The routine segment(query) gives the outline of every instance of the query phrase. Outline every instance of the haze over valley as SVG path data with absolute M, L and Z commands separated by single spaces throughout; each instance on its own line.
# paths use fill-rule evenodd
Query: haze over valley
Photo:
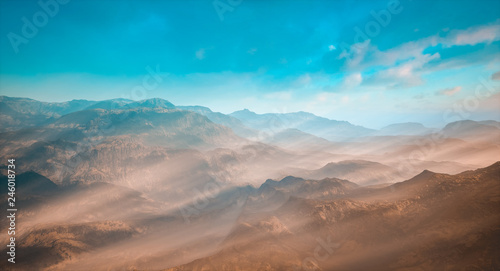
M 264 0 L 133 0 L 111 1 L 85 0 L 1 0 L 0 5 L 0 250 L 0 271 L 454 271 L 500 270 L 500 45 L 500 0 L 443 0 L 423 1 L 401 0 Z
M 0 141 L 3 161 L 16 156 L 19 242 L 18 269 L 75 270 L 103 269 L 176 270 L 290 270 L 301 268 L 323 270 L 378 268 L 397 269 L 411 266 L 421 268 L 460 266 L 499 266 L 493 255 L 497 254 L 499 193 L 500 122 L 461 120 L 433 129 L 414 124 L 395 124 L 380 130 L 369 129 L 346 122 L 321 118 L 307 112 L 261 115 L 245 110 L 226 115 L 200 106 L 176 106 L 163 99 L 153 99 L 136 102 L 125 100 L 89 101 L 83 100 L 60 103 L 48 103 L 27 99 L 1 96 L 3 131 Z M 325 261 L 314 258 L 317 243 L 327 243 Z M 351 135 L 346 138 L 337 137 L 323 138 L 325 134 Z M 445 210 L 450 218 L 442 219 L 440 213 Z M 4 269 L 18 270 L 3 264 Z M 2 196 L 9 192 L 3 188 Z M 440 249 L 431 253 L 430 248 Z

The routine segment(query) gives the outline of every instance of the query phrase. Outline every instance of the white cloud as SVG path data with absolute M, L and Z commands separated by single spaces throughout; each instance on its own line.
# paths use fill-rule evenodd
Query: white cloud
M 309 85 L 311 82 L 311 76 L 309 74 L 305 74 L 303 75 L 302 75 L 294 81 L 294 85 L 298 87 Z
M 440 58 L 439 52 L 431 55 L 430 54 L 422 55 L 410 60 L 403 63 L 397 66 L 380 71 L 363 82 L 374 85 L 384 85 L 387 89 L 406 88 L 421 85 L 424 83 L 422 76 L 426 71 L 423 68 L 426 64 L 433 60 Z
M 474 45 L 482 43 L 490 43 L 496 41 L 500 39 L 500 24 L 493 25 L 476 27 L 472 27 L 468 29 L 464 30 L 458 30 L 452 31 L 448 37 L 444 38 L 443 45 L 450 47 L 456 45 L 462 46 L 465 45 Z
M 361 84 L 363 79 L 361 73 L 357 72 L 350 74 L 344 78 L 342 85 L 343 89 L 344 88 L 350 89 L 360 85 Z
M 202 60 L 205 58 L 205 50 L 206 49 L 202 48 L 198 50 L 198 52 L 197 50 L 195 54 L 197 59 Z
M 351 70 L 357 70 L 362 69 L 362 65 L 366 55 L 368 51 L 374 47 L 370 45 L 370 40 L 367 40 L 362 43 L 357 43 L 350 46 L 349 51 L 345 50 L 338 56 L 338 59 L 345 59 L 346 61 L 345 63 L 347 67 Z
M 452 96 L 460 92 L 462 88 L 461 86 L 455 86 L 457 87 L 443 89 L 436 92 L 436 95 L 441 95 Z
M 444 37 L 437 35 L 430 36 L 422 39 L 405 43 L 389 50 L 381 51 L 367 40 L 362 43 L 354 44 L 343 50 L 337 59 L 345 59 L 344 68 L 352 72 L 362 72 L 366 69 L 372 67 L 381 67 L 380 71 L 370 78 L 363 79 L 363 83 L 371 83 L 386 84 L 388 88 L 408 87 L 419 85 L 423 83 L 421 76 L 425 71 L 421 70 L 423 66 L 433 60 L 440 58 L 440 54 L 436 53 L 431 55 L 423 53 L 427 48 L 436 46 L 441 43 L 445 47 L 470 45 L 474 45 L 482 43 L 490 43 L 494 41 L 500 40 L 500 24 L 496 23 L 491 25 L 485 25 L 462 30 L 452 30 L 446 33 Z M 434 67 L 438 69 L 446 69 L 449 65 L 453 65 L 457 58 L 446 60 L 446 62 Z
M 328 47 L 329 51 L 337 50 L 335 49 L 337 48 L 333 45 L 329 45 Z

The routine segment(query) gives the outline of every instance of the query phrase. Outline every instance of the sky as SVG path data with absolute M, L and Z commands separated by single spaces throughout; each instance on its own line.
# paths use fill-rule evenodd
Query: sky
M 0 0 L 0 95 L 26 97 L 44 101 L 65 101 L 75 99 L 101 100 L 115 98 L 126 98 L 136 100 L 159 97 L 178 105 L 202 105 L 224 114 L 245 108 L 258 113 L 281 113 L 305 111 L 321 116 L 374 128 L 398 122 L 419 122 L 432 127 L 441 126 L 448 122 L 463 119 L 500 119 L 500 0 L 469 1 L 458 0 L 438 1 L 393 0 L 385 1 L 350 1 L 220 0 L 180 1 Z

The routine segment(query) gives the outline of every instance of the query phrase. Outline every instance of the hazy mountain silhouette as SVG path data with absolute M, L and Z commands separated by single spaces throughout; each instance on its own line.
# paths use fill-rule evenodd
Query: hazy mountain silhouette
M 397 170 L 389 166 L 375 162 L 360 160 L 348 160 L 335 163 L 329 163 L 320 169 L 314 170 L 298 170 L 293 172 L 293 174 L 302 177 L 316 179 L 320 179 L 332 177 L 346 179 L 361 185 L 371 185 L 395 182 L 401 175 Z
M 175 105 L 166 100 L 158 98 L 150 98 L 152 99 L 148 99 L 129 103 L 123 106 L 123 108 L 127 109 L 143 107 L 146 108 L 166 108 L 171 109 L 175 108 Z
M 373 130 L 359 126 L 354 125 L 346 121 L 339 121 L 323 118 L 307 112 L 286 113 L 278 114 L 275 113 L 257 114 L 246 109 L 232 113 L 229 115 L 239 119 L 247 126 L 251 128 L 271 133 L 277 133 L 290 128 L 295 128 L 307 133 L 333 141 L 350 139 L 363 136 L 370 134 Z
M 116 99 L 107 100 L 99 102 L 98 102 L 84 109 L 87 109 L 85 110 L 96 109 L 103 109 L 110 110 L 117 109 L 123 107 L 128 104 L 132 103 L 134 101 L 127 99 L 120 98 Z
M 469 120 L 464 120 L 447 124 L 442 130 L 444 134 L 449 137 L 457 138 L 461 139 L 477 141 L 486 141 L 492 138 L 496 138 L 496 142 L 499 143 L 500 141 L 500 129 L 498 126 L 498 122 L 491 121 L 485 122 L 480 122 Z
M 374 134 L 379 135 L 421 135 L 428 134 L 434 131 L 434 129 L 428 128 L 423 125 L 420 123 L 409 122 L 407 123 L 401 123 L 393 124 L 386 126 L 382 128 L 377 132 Z
M 262 139 L 261 140 L 266 143 L 276 145 L 282 147 L 286 149 L 313 150 L 322 150 L 334 148 L 334 144 L 326 139 L 315 136 L 301 131 L 293 128 L 289 128 L 273 134 L 261 134 Z
M 177 109 L 192 111 L 200 114 L 205 116 L 215 123 L 231 128 L 236 134 L 242 137 L 249 138 L 256 138 L 258 135 L 258 131 L 251 129 L 247 127 L 238 119 L 228 115 L 223 114 L 218 112 L 214 112 L 207 107 L 197 106 L 176 106 Z

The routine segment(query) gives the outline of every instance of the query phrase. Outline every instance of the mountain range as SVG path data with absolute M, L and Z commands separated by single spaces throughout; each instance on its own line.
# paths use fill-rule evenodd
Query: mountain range
M 246 110 L 223 114 L 202 106 L 178 106 L 159 98 L 137 101 L 118 99 L 95 101 L 75 100 L 61 104 L 1 96 L 0 101 L 0 143 L 2 160 L 16 158 L 19 252 L 19 264 L 13 267 L 0 263 L 2 270 L 80 270 L 311 270 L 414 270 L 474 268 L 499 269 L 497 255 L 500 166 L 500 123 L 492 120 L 481 121 L 463 120 L 450 123 L 441 128 L 429 128 L 417 123 L 398 123 L 376 130 L 303 112 L 276 114 L 259 114 Z M 7 166 L 0 166 L 1 181 L 7 182 Z M 2 200 L 6 201 L 7 186 L 0 188 Z M 5 235 L 0 238 L 1 245 L 8 241 Z M 0 221 L 6 226 L 6 215 Z
M 231 233 L 220 245 L 217 253 L 177 267 L 166 269 L 170 271 L 191 270 L 238 270 L 445 270 L 494 270 L 500 266 L 497 255 L 500 251 L 497 245 L 500 240 L 499 216 L 500 166 L 498 162 L 486 168 L 454 175 L 441 174 L 425 171 L 411 179 L 383 188 L 360 189 L 352 188 L 347 194 L 341 193 L 327 199 L 291 197 L 282 205 L 274 210 L 258 214 L 243 211 Z M 283 180 L 279 183 L 285 187 L 293 185 L 289 180 Z
M 390 270 L 413 269 L 458 269 L 462 268 L 497 269 L 500 265 L 497 260 L 499 235 L 500 161 L 491 166 L 454 175 L 435 173 L 427 170 L 405 181 L 382 187 L 362 187 L 346 180 L 331 178 L 320 180 L 305 179 L 289 176 L 278 181 L 268 180 L 258 188 L 244 187 L 229 190 L 216 196 L 186 224 L 182 216 L 167 212 L 162 215 L 158 204 L 147 200 L 144 194 L 105 183 L 86 185 L 59 186 L 52 183 L 50 188 L 27 197 L 25 185 L 20 187 L 20 201 L 26 221 L 21 224 L 24 229 L 18 248 L 26 253 L 19 257 L 20 265 L 15 268 L 37 266 L 52 269 L 72 270 L 77 267 L 105 269 L 119 269 L 134 267 L 138 269 L 154 269 L 171 266 L 165 270 L 259 270 L 306 270 L 313 268 L 320 270 L 344 270 L 379 269 Z M 49 180 L 33 173 L 24 173 L 19 178 L 37 177 L 26 182 L 32 187 L 46 184 Z M 172 232 L 194 234 L 195 239 L 173 239 Z M 51 217 L 51 224 L 43 224 L 48 213 L 58 214 Z M 139 242 L 147 244 L 150 249 L 144 251 Z M 110 257 L 119 257 L 119 261 L 105 261 Z M 207 229 L 215 230 L 212 225 L 217 225 L 218 231 L 208 233 Z M 193 233 L 204 226 L 203 234 Z M 128 253 L 134 253 L 134 257 L 122 258 Z M 15 270 L 3 264 L 4 270 Z M 61 223 L 70 219 L 71 223 Z M 164 244 L 168 240 L 176 242 Z

